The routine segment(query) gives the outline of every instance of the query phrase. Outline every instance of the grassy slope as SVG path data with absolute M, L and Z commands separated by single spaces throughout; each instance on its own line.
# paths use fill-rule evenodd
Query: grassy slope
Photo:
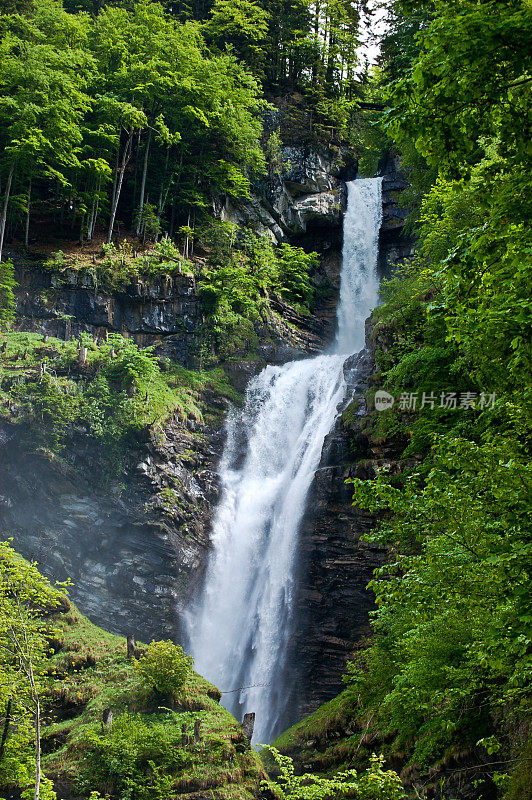
M 135 771 L 142 774 L 148 791 L 153 770 L 148 760 L 169 780 L 174 796 L 199 799 L 206 796 L 215 800 L 246 800 L 255 796 L 258 783 L 263 775 L 259 757 L 248 747 L 240 725 L 219 703 L 220 692 L 194 672 L 176 701 L 159 704 L 149 696 L 131 662 L 127 661 L 125 640 L 97 628 L 66 600 L 62 610 L 52 617 L 52 653 L 47 674 L 48 689 L 42 738 L 45 774 L 56 782 L 59 797 L 71 790 L 86 797 L 90 790 L 98 790 L 114 799 L 124 796 L 110 778 L 83 780 L 90 773 L 91 755 L 93 750 L 117 747 L 117 757 L 121 760 L 119 735 L 113 735 L 113 728 L 123 733 L 128 747 L 135 749 L 136 739 L 153 737 L 155 743 L 136 758 Z M 17 413 L 11 412 L 12 388 L 19 381 L 35 381 L 38 377 L 38 365 L 45 360 L 63 393 L 76 370 L 77 342 L 66 342 L 50 337 L 44 344 L 42 335 L 23 332 L 0 335 L 0 344 L 7 342 L 6 350 L 0 354 L 0 415 L 23 425 L 37 417 L 39 413 L 19 395 L 14 400 Z M 158 422 L 171 412 L 183 416 L 210 416 L 211 410 L 202 403 L 204 390 L 233 399 L 238 399 L 220 370 L 197 373 L 173 367 L 159 376 L 164 388 L 163 402 L 155 409 Z M 106 345 L 89 345 L 88 365 L 84 377 L 90 379 L 97 371 L 101 357 L 106 357 Z M 196 719 L 201 721 L 201 742 L 182 742 L 182 725 L 191 740 Z M 105 707 L 113 710 L 113 725 L 110 732 L 102 732 L 102 712 Z M 152 419 L 140 418 L 140 425 L 151 425 Z
M 79 785 L 79 776 L 85 772 L 85 762 L 90 753 L 92 737 L 96 736 L 109 746 L 113 746 L 113 727 L 123 725 L 125 715 L 134 715 L 132 720 L 144 730 L 155 730 L 168 745 L 182 749 L 179 770 L 167 769 L 179 798 L 201 797 L 204 790 L 209 790 L 208 796 L 218 800 L 243 800 L 253 797 L 262 773 L 258 756 L 248 748 L 240 726 L 229 713 L 219 705 L 220 692 L 196 673 L 191 674 L 182 693 L 170 709 L 165 705 L 159 706 L 146 695 L 139 676 L 126 656 L 126 640 L 103 631 L 90 622 L 71 604 L 55 616 L 53 622 L 61 632 L 54 643 L 57 652 L 50 658 L 47 721 L 43 734 L 44 765 L 46 774 L 60 786 Z M 186 724 L 187 734 L 192 734 L 196 718 L 201 721 L 202 740 L 196 744 L 191 742 L 182 747 L 181 738 L 182 725 Z M 102 733 L 102 710 L 110 707 L 113 712 L 113 723 L 110 733 Z M 107 791 L 114 797 L 118 796 L 113 790 L 112 779 L 104 786 L 95 779 L 91 788 Z
M 357 706 L 351 690 L 345 690 L 332 700 L 322 705 L 314 712 L 281 734 L 273 743 L 278 750 L 293 757 L 298 770 L 329 774 L 345 768 L 352 768 L 354 763 L 358 766 L 366 761 L 373 751 L 367 747 L 366 739 L 357 721 Z
M 97 374 L 99 369 L 112 363 L 110 356 L 111 348 L 126 342 L 116 333 L 110 343 L 96 344 L 88 334 L 84 336 L 84 345 L 88 348 L 86 365 L 81 371 L 77 365 L 79 344 L 77 340 L 66 341 L 49 336 L 45 343 L 41 334 L 26 332 L 10 332 L 0 334 L 0 346 L 5 346 L 5 350 L 0 353 L 0 413 L 6 413 L 6 403 L 12 395 L 12 387 L 17 381 L 38 380 L 40 363 L 45 362 L 55 385 L 65 392 L 72 389 L 72 382 L 82 378 L 88 384 Z M 149 381 L 149 403 L 138 402 L 136 422 L 139 426 L 158 424 L 175 411 L 182 418 L 189 416 L 201 421 L 206 410 L 201 395 L 206 389 L 236 402 L 241 398 L 229 384 L 221 368 L 201 372 L 189 370 L 167 361 L 166 371 L 158 371 Z M 117 391 L 125 387 L 117 385 Z

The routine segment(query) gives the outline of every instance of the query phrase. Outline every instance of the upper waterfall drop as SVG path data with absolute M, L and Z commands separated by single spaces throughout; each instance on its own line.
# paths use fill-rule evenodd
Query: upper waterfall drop
M 358 352 L 364 347 L 365 337 L 365 321 L 370 311 L 377 303 L 379 284 L 377 269 L 379 231 L 382 219 L 382 180 L 377 178 L 356 180 L 348 183 L 348 199 L 346 212 L 344 218 L 344 230 L 341 283 L 337 319 L 338 324 L 335 345 L 335 352 L 348 355 Z
M 336 343 L 331 354 L 285 364 L 281 367 L 269 366 L 249 382 L 243 411 L 233 412 L 226 421 L 226 442 L 220 466 L 221 496 L 213 519 L 211 551 L 202 598 L 190 611 L 186 623 L 197 670 L 224 691 L 223 704 L 238 717 L 249 710 L 256 713 L 254 742 L 267 743 L 278 733 L 285 709 L 290 671 L 285 659 L 291 632 L 299 529 L 304 512 L 307 494 L 319 463 L 325 437 L 332 428 L 346 390 L 343 372 L 344 358 L 364 346 L 364 321 L 377 301 L 378 283 L 377 274 L 378 236 L 381 218 L 381 179 L 357 180 L 348 184 L 348 206 L 344 221 L 344 244 Z

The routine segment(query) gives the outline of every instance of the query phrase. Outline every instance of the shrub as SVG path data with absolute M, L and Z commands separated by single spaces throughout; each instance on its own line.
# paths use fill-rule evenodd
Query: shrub
M 181 727 L 173 718 L 166 720 L 159 717 L 144 718 L 140 715 L 125 713 L 114 720 L 110 731 L 101 732 L 95 728 L 86 729 L 80 741 L 84 754 L 78 777 L 78 789 L 85 793 L 92 792 L 91 798 L 100 796 L 95 790 L 119 800 L 164 800 L 175 795 L 173 788 L 175 779 L 190 762 L 190 758 L 181 747 Z
M 149 686 L 164 695 L 171 696 L 176 695 L 183 688 L 191 669 L 193 662 L 192 657 L 186 655 L 181 647 L 168 640 L 151 642 L 146 652 L 140 659 L 135 661 L 135 667 Z
M 14 289 L 17 285 L 14 279 L 14 270 L 12 261 L 0 262 L 0 330 L 5 327 L 13 320 L 15 311 L 15 302 Z
M 262 782 L 261 787 L 264 792 L 269 792 L 279 800 L 331 800 L 342 797 L 355 797 L 359 800 L 403 800 L 406 796 L 399 777 L 395 771 L 383 769 L 384 757 L 375 755 L 371 756 L 369 769 L 359 777 L 355 769 L 351 769 L 326 778 L 308 772 L 296 777 L 292 759 L 288 756 L 282 755 L 276 748 L 269 746 L 264 749 L 271 754 L 280 772 L 277 783 L 270 780 Z
M 278 281 L 277 288 L 285 298 L 307 307 L 312 295 L 312 287 L 309 276 L 310 271 L 318 265 L 318 256 L 316 252 L 307 253 L 301 248 L 284 243 L 280 247 L 278 251 Z

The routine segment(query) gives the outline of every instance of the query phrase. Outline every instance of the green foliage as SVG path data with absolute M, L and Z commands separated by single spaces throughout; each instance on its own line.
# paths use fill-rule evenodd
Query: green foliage
M 268 294 L 278 293 L 286 300 L 295 304 L 300 310 L 307 311 L 312 294 L 309 272 L 317 264 L 318 256 L 285 243 L 276 249 L 268 236 L 260 236 L 244 231 L 238 231 L 232 224 L 218 222 L 209 226 L 202 236 L 209 251 L 207 269 L 202 272 L 199 288 L 205 304 L 218 353 L 227 356 L 243 347 L 255 345 L 257 339 L 252 323 L 259 319 L 267 303 Z
M 165 277 L 172 277 L 181 273 L 193 274 L 194 264 L 184 257 L 174 241 L 169 238 L 164 238 L 137 253 L 130 240 L 124 239 L 117 243 L 105 243 L 102 248 L 102 255 L 95 264 L 82 260 L 69 260 L 60 249 L 44 262 L 44 268 L 57 274 L 57 279 L 61 282 L 63 270 L 68 269 L 85 274 L 95 285 L 109 291 L 126 288 L 132 281 Z
M 524 55 L 532 26 L 530 5 L 516 2 L 415 3 L 393 0 L 389 27 L 383 45 L 379 83 L 389 96 L 390 109 L 385 115 L 385 133 L 400 150 L 413 187 L 406 195 L 419 252 L 384 283 L 373 335 L 381 386 L 397 395 L 403 391 L 494 393 L 494 407 L 451 410 L 426 408 L 408 412 L 395 408 L 372 416 L 365 432 L 374 444 L 405 448 L 393 472 L 380 471 L 374 480 L 355 480 L 355 503 L 376 513 L 379 524 L 368 540 L 387 549 L 390 558 L 371 584 L 378 605 L 373 617 L 373 638 L 351 663 L 343 702 L 367 733 L 372 732 L 412 766 L 431 769 L 462 752 L 473 754 L 488 771 L 501 767 L 488 790 L 504 797 L 509 785 L 505 767 L 516 759 L 513 784 L 525 797 L 531 789 L 521 770 L 527 741 L 523 731 L 530 716 L 531 616 L 529 596 L 531 551 L 529 525 L 531 412 L 531 304 L 528 288 L 532 252 L 529 157 L 530 78 Z
M 87 349 L 87 361 L 83 369 L 78 363 L 80 343 L 51 340 L 45 346 L 38 334 L 7 334 L 7 349 L 0 357 L 0 398 L 15 405 L 15 421 L 28 426 L 28 434 L 34 442 L 60 453 L 70 436 L 83 434 L 93 438 L 99 446 L 102 460 L 102 478 L 119 468 L 127 449 L 135 446 L 139 436 L 148 428 L 156 428 L 172 415 L 201 421 L 202 415 L 199 398 L 205 388 L 210 387 L 224 395 L 233 397 L 227 382 L 220 379 L 220 371 L 192 372 L 175 365 L 161 365 L 152 348 L 142 348 L 118 334 L 111 334 L 106 342 L 96 344 L 90 336 L 82 334 L 81 345 Z M 40 365 L 44 361 L 48 366 L 41 376 Z
M 355 503 L 378 514 L 380 525 L 368 538 L 389 551 L 389 564 L 377 571 L 372 587 L 378 604 L 373 619 L 373 640 L 352 662 L 347 680 L 360 722 L 389 741 L 393 752 L 408 755 L 410 764 L 428 767 L 462 749 L 490 765 L 496 747 L 502 771 L 492 777 L 501 797 L 508 781 L 503 768 L 526 744 L 520 729 L 530 717 L 531 612 L 529 595 L 531 552 L 529 525 L 531 411 L 531 304 L 528 288 L 532 253 L 529 156 L 530 77 L 523 58 L 532 25 L 530 5 L 517 2 L 412 3 L 402 0 L 392 3 L 393 15 L 383 51 L 383 78 L 391 97 L 386 131 L 402 150 L 414 187 L 410 193 L 419 253 L 385 284 L 373 334 L 382 385 L 397 395 L 400 391 L 465 391 L 495 394 L 494 408 L 448 411 L 437 408 L 403 412 L 397 407 L 378 415 L 368 433 L 377 442 L 390 437 L 407 446 L 401 475 L 379 472 L 374 480 L 355 480 Z M 513 781 L 525 795 L 529 788 L 516 768 Z
M 167 696 L 176 696 L 182 689 L 190 673 L 193 662 L 192 657 L 186 655 L 181 647 L 168 640 L 164 641 L 152 641 L 143 655 L 135 663 L 135 668 L 149 686 L 161 694 Z
M 203 28 L 207 41 L 211 42 L 219 48 L 233 49 L 243 61 L 252 68 L 255 74 L 261 74 L 261 68 L 265 58 L 264 44 L 268 30 L 269 12 L 250 0 L 215 0 L 211 12 L 210 18 Z
M 431 161 L 462 175 L 466 174 L 467 168 L 481 157 L 485 140 L 499 139 L 502 153 L 526 158 L 530 145 L 527 139 L 527 114 L 530 90 L 525 58 L 532 21 L 532 10 L 528 4 L 513 0 L 501 4 L 489 1 L 481 3 L 465 0 L 459 4 L 436 2 L 430 23 L 418 39 L 420 48 L 412 67 L 393 87 L 394 112 L 390 115 L 394 135 L 412 137 L 420 151 Z
M 54 630 L 46 621 L 44 617 L 60 604 L 60 592 L 40 575 L 34 565 L 27 562 L 15 553 L 8 542 L 0 542 L 0 707 L 6 715 L 9 709 L 11 722 L 0 758 L 0 785 L 17 786 L 32 794 L 36 778 L 35 761 L 35 738 L 34 721 L 44 689 L 47 658 L 49 649 L 48 638 Z M 50 783 L 42 776 L 43 797 L 51 799 Z
M 14 289 L 17 285 L 14 278 L 14 270 L 12 262 L 8 261 L 0 261 L 0 330 L 4 329 L 14 319 L 15 307 L 15 302 Z
M 157 708 L 158 699 L 147 687 L 133 660 L 127 660 L 125 640 L 96 628 L 72 606 L 62 620 L 62 631 L 59 652 L 51 658 L 49 692 L 53 710 L 43 733 L 47 773 L 63 784 L 67 782 L 85 798 L 93 792 L 119 800 L 156 797 L 162 800 L 174 795 L 193 793 L 199 785 L 207 785 L 217 800 L 251 800 L 259 775 L 259 761 L 255 753 L 237 751 L 236 747 L 244 738 L 236 722 L 219 704 L 219 691 L 190 669 L 186 683 L 171 703 L 176 710 L 171 711 L 165 702 Z M 113 720 L 109 729 L 102 729 L 102 711 L 107 708 L 113 709 Z M 201 742 L 196 744 L 192 735 L 197 720 L 201 723 Z M 239 776 L 238 785 L 231 782 L 234 774 Z M 63 708 L 69 708 L 65 719 Z M 147 649 L 140 643 L 141 652 Z
M 211 57 L 204 54 L 202 38 L 198 27 L 191 23 L 180 25 L 166 15 L 159 4 L 140 1 L 133 5 L 131 13 L 122 8 L 106 8 L 95 24 L 93 43 L 109 99 L 116 97 L 138 109 L 146 109 L 148 123 L 157 124 L 160 132 L 151 163 L 157 172 L 149 181 L 163 201 L 175 186 L 174 199 L 184 201 L 189 208 L 200 200 L 190 201 L 200 186 L 200 196 L 210 195 L 211 190 L 240 194 L 247 191 L 249 171 L 260 170 L 263 162 L 258 142 L 261 125 L 257 116 L 260 106 L 255 83 L 230 54 Z
M 393 771 L 384 771 L 384 757 L 371 756 L 369 770 L 359 777 L 354 769 L 339 773 L 330 779 L 307 773 L 296 777 L 292 759 L 288 756 L 282 755 L 275 747 L 269 746 L 264 749 L 272 755 L 280 774 L 276 782 L 264 780 L 261 786 L 263 791 L 270 790 L 278 800 L 326 800 L 342 797 L 355 797 L 359 800 L 401 800 L 406 797 L 399 776 Z
M 140 221 L 144 236 L 153 237 L 166 225 L 165 212 L 180 207 L 186 219 L 191 210 L 208 206 L 212 197 L 222 192 L 238 196 L 248 194 L 250 179 L 263 171 L 264 159 L 259 142 L 261 131 L 259 86 L 231 53 L 208 53 L 198 23 L 177 23 L 159 3 L 143 0 L 124 6 L 105 5 L 93 19 L 84 13 L 66 13 L 59 5 L 48 0 L 39 0 L 15 13 L 1 15 L 2 41 L 0 48 L 1 119 L 0 158 L 8 225 L 25 225 L 29 179 L 35 178 L 33 203 L 53 196 L 52 206 L 79 223 L 80 235 L 94 236 L 97 220 L 108 222 L 108 242 L 118 220 L 133 221 L 137 209 L 142 208 Z M 132 158 L 144 174 L 140 198 L 134 172 L 127 168 Z M 255 22 L 245 35 L 255 39 L 259 29 Z M 0 250 L 6 227 L 0 222 Z
M 313 292 L 309 276 L 312 269 L 317 267 L 318 257 L 316 252 L 306 253 L 302 248 L 294 247 L 284 242 L 279 248 L 278 267 L 278 272 L 276 286 L 284 297 L 297 303 L 307 308 Z
M 156 206 L 150 203 L 146 202 L 143 206 L 142 210 L 136 215 L 135 221 L 140 227 L 143 232 L 143 239 L 147 238 L 154 238 L 161 233 L 161 225 Z
M 90 788 L 95 785 L 104 787 L 120 800 L 132 799 L 145 800 L 166 800 L 174 785 L 174 775 L 190 764 L 192 759 L 182 747 L 181 730 L 173 719 L 170 725 L 163 715 L 159 718 L 146 719 L 142 715 L 124 713 L 115 720 L 110 731 L 103 734 L 95 728 L 88 728 L 82 741 L 87 753 L 78 782 L 81 788 Z
M 64 170 L 77 161 L 73 148 L 81 142 L 80 125 L 84 114 L 90 107 L 90 101 L 85 91 L 92 68 L 92 59 L 86 48 L 87 20 L 83 17 L 73 17 L 65 13 L 58 4 L 35 0 L 29 15 L 15 14 L 11 17 L 2 16 L 3 35 L 0 50 L 0 81 L 3 90 L 0 105 L 0 117 L 2 121 L 2 148 L 4 165 L 15 166 L 23 172 L 32 171 L 60 181 L 66 181 Z
M 0 169 L 6 176 L 4 188 L 4 212 L 0 219 L 0 261 L 6 228 L 6 216 L 13 187 L 21 179 L 25 185 L 27 178 L 33 176 L 43 177 L 58 186 L 69 187 L 69 171 L 80 166 L 78 157 L 83 117 L 90 110 L 91 102 L 86 90 L 88 81 L 93 69 L 93 60 L 87 49 L 87 21 L 85 17 L 74 18 L 66 14 L 59 4 L 36 0 L 28 10 L 0 18 L 2 33 L 0 44 L 0 84 L 2 88 L 0 100 Z
M 489 728 L 490 715 L 512 707 L 516 714 L 530 703 L 530 625 L 531 617 L 527 590 L 532 549 L 527 528 L 529 491 L 532 487 L 532 472 L 510 443 L 501 442 L 478 445 L 464 439 L 440 437 L 433 448 L 431 469 L 426 479 L 414 472 L 401 490 L 393 487 L 383 472 L 376 481 L 355 481 L 355 499 L 361 506 L 374 510 L 387 509 L 393 512 L 391 520 L 369 538 L 374 542 L 394 544 L 397 551 L 393 561 L 380 570 L 373 585 L 378 607 L 374 620 L 375 642 L 368 652 L 366 671 L 352 664 L 351 677 L 376 709 L 385 730 L 397 736 L 397 747 L 409 745 L 415 759 L 425 763 L 458 736 L 478 737 Z
M 274 131 L 268 138 L 266 143 L 265 152 L 270 176 L 281 176 L 283 169 L 283 162 L 281 146 L 281 140 L 279 131 Z

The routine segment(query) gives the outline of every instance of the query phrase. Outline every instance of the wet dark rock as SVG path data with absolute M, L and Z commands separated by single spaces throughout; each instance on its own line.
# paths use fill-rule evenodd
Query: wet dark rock
M 18 426 L 2 423 L 0 427 L 0 484 L 5 502 L 0 505 L 0 527 L 4 536 L 12 536 L 16 547 L 24 556 L 37 561 L 43 573 L 55 580 L 72 579 L 71 597 L 91 620 L 111 631 L 124 635 L 134 629 L 140 639 L 175 635 L 179 630 L 179 613 L 194 590 L 209 547 L 208 527 L 212 508 L 219 492 L 215 466 L 220 447 L 215 436 L 193 436 L 181 423 L 170 421 L 165 429 L 147 443 L 141 454 L 129 454 L 124 471 L 103 488 L 96 479 L 99 457 L 90 443 L 74 434 L 61 461 L 31 447 Z
M 400 155 L 392 152 L 387 154 L 379 166 L 379 173 L 382 177 L 383 217 L 380 235 L 379 269 L 383 277 L 389 277 L 395 267 L 404 259 L 413 255 L 415 248 L 415 241 L 413 237 L 404 227 L 409 210 L 406 206 L 401 204 L 401 195 L 409 186 L 408 177 L 402 166 Z
M 193 278 L 185 275 L 155 279 L 149 282 L 133 282 L 127 286 L 111 291 L 99 287 L 92 277 L 86 273 L 67 270 L 58 275 L 41 269 L 28 269 L 18 265 L 16 278 L 19 285 L 16 291 L 18 329 L 36 331 L 65 339 L 77 338 L 82 331 L 102 337 L 107 333 L 121 333 L 130 337 L 141 346 L 157 344 L 160 354 L 189 367 L 194 365 L 199 345 L 200 327 L 203 319 L 200 299 L 195 291 Z
M 357 643 L 369 633 L 369 613 L 372 608 L 372 597 L 366 588 L 376 567 L 384 562 L 385 553 L 360 539 L 376 523 L 373 515 L 352 506 L 352 490 L 344 481 L 352 476 L 355 462 L 367 455 L 367 441 L 364 436 L 365 404 L 363 393 L 374 365 L 369 352 L 364 352 L 346 361 L 345 372 L 349 387 L 349 402 L 357 407 L 355 420 L 347 430 L 341 416 L 325 441 L 320 464 L 309 492 L 309 497 L 300 535 L 299 573 L 296 606 L 297 627 L 293 633 L 290 656 L 292 687 L 291 698 L 285 723 L 291 724 L 337 694 L 342 688 L 341 677 Z M 353 438 L 357 444 L 353 450 Z
M 371 436 L 372 420 L 365 393 L 375 374 L 373 323 L 370 317 L 366 326 L 366 349 L 345 360 L 344 373 L 348 389 L 341 415 L 324 442 L 320 464 L 310 489 L 301 531 L 295 607 L 297 625 L 293 628 L 289 656 L 289 700 L 283 727 L 287 727 L 337 695 L 343 688 L 342 678 L 347 662 L 370 631 L 369 615 L 373 607 L 373 595 L 367 588 L 375 569 L 385 563 L 386 551 L 363 540 L 363 536 L 371 531 L 377 520 L 375 515 L 352 505 L 352 488 L 346 481 L 353 478 L 372 479 L 383 465 L 395 473 L 408 465 L 400 457 L 407 443 L 401 437 L 390 437 L 376 446 Z

